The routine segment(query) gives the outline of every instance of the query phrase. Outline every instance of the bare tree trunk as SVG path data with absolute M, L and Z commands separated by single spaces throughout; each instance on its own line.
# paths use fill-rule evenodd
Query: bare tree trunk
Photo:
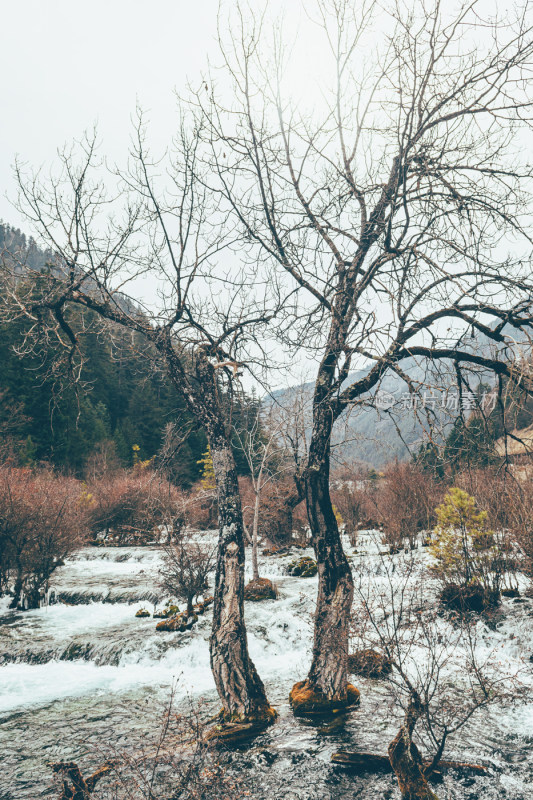
M 229 433 L 219 395 L 215 370 L 204 350 L 199 347 L 195 353 L 196 382 L 188 380 L 169 340 L 158 344 L 164 353 L 172 380 L 204 427 L 210 448 L 217 487 L 219 533 L 213 611 L 213 621 L 210 642 L 210 660 L 216 687 L 222 703 L 222 719 L 227 722 L 248 721 L 273 722 L 276 716 L 268 702 L 263 684 L 248 653 L 247 638 L 244 616 L 244 527 L 238 477 Z
M 258 557 L 258 530 L 259 520 L 260 498 L 260 489 L 257 487 L 255 494 L 254 513 L 252 535 L 252 558 L 253 580 L 259 580 Z M 261 472 L 260 474 L 260 480 L 261 478 Z
M 270 709 L 263 685 L 248 654 L 246 631 L 244 621 L 244 535 L 241 506 L 237 477 L 233 454 L 229 445 L 218 437 L 208 435 L 218 491 L 219 523 L 219 542 L 215 586 L 213 624 L 210 645 L 211 664 L 218 692 L 222 700 L 226 719 L 246 719 L 266 716 Z
M 330 700 L 337 701 L 346 699 L 348 673 L 347 668 L 350 614 L 353 597 L 353 580 L 349 564 L 344 553 L 336 519 L 333 511 L 329 489 L 329 432 L 325 432 L 325 439 L 314 443 L 305 477 L 306 501 L 313 545 L 317 559 L 319 583 L 315 620 L 312 662 L 307 681 Z M 323 451 L 319 456 L 317 452 L 319 448 Z
M 439 800 L 429 786 L 424 773 L 424 765 L 420 752 L 412 740 L 413 731 L 417 720 L 420 716 L 422 711 L 419 697 L 415 694 L 411 695 L 404 723 L 396 736 L 389 746 L 388 751 L 390 763 L 396 775 L 403 800 Z
M 23 585 L 22 577 L 19 573 L 15 581 L 13 593 L 13 598 L 9 606 L 10 609 L 18 609 L 21 604 Z
M 193 615 L 194 611 L 193 610 L 193 599 L 190 595 L 187 598 L 187 609 L 186 607 L 187 618 L 190 619 Z
M 348 655 L 350 614 L 353 597 L 353 580 L 350 567 L 344 553 L 337 523 L 331 501 L 329 487 L 330 459 L 330 441 L 334 418 L 330 405 L 320 396 L 326 382 L 318 378 L 315 393 L 313 430 L 304 478 L 306 503 L 312 539 L 317 561 L 319 582 L 314 631 L 314 638 L 311 667 L 304 686 L 297 684 L 290 695 L 294 711 L 298 710 L 298 693 L 301 699 L 301 709 L 308 710 L 307 693 L 316 694 L 317 708 L 336 708 L 356 702 L 359 694 L 355 688 L 348 685 Z

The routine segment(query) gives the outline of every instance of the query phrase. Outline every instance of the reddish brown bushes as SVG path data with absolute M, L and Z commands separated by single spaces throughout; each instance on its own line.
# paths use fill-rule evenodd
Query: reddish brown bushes
M 186 520 L 186 510 L 185 494 L 151 470 L 136 468 L 130 471 L 121 470 L 113 473 L 108 473 L 97 479 L 88 486 L 84 497 L 89 513 L 91 530 L 94 537 L 98 535 L 106 541 L 112 541 L 116 544 L 145 543 L 154 539 L 159 540 L 162 534 L 171 539 L 180 531 Z
M 377 515 L 383 529 L 385 542 L 393 549 L 402 547 L 406 539 L 413 548 L 418 533 L 432 528 L 435 520 L 435 509 L 443 493 L 442 489 L 435 480 L 412 463 L 404 462 L 396 462 L 385 468 L 383 479 L 379 483 L 376 494 Z
M 355 547 L 357 536 L 357 532 L 362 529 L 374 528 L 378 526 L 378 521 L 376 517 L 376 503 L 375 499 L 376 489 L 375 482 L 353 477 L 351 479 L 337 480 L 331 491 L 332 504 L 337 514 L 338 521 L 345 525 L 345 531 Z
M 305 533 L 308 523 L 304 504 L 298 498 L 294 482 L 290 479 L 284 479 L 267 482 L 262 488 L 260 496 L 258 533 L 261 537 L 277 547 L 289 546 L 293 541 L 293 533 L 300 539 Z M 249 478 L 240 478 L 239 483 L 242 501 L 244 521 L 250 540 L 253 522 L 255 495 Z
M 120 470 L 103 474 L 89 483 L 84 498 L 89 512 L 90 524 L 93 537 L 114 544 L 142 544 L 163 539 L 170 541 L 177 537 L 185 525 L 202 529 L 213 526 L 213 493 L 200 488 L 187 492 L 178 488 L 157 472 L 145 467 L 139 466 L 130 471 Z
M 527 469 L 505 471 L 490 467 L 483 469 L 465 471 L 456 477 L 457 485 L 463 488 L 475 497 L 479 507 L 486 512 L 490 527 L 499 533 L 500 547 L 507 567 L 511 570 L 518 566 L 515 562 L 517 547 L 521 552 L 524 563 L 520 565 L 533 575 L 533 472 Z
M 13 607 L 35 608 L 39 606 L 42 593 L 46 589 L 51 575 L 67 556 L 82 544 L 87 534 L 87 510 L 82 498 L 82 486 L 78 481 L 56 475 L 50 470 L 13 469 L 5 466 L 0 468 L 0 590 L 4 593 L 9 590 L 14 594 Z

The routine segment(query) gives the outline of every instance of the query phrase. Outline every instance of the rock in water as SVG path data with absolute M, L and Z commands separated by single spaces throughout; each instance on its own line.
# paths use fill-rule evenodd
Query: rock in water
M 185 611 L 168 619 L 164 619 L 156 625 L 156 631 L 161 632 L 183 632 L 191 629 L 198 620 L 198 615 L 194 614 L 188 617 Z
M 392 665 L 390 660 L 384 655 L 372 649 L 362 649 L 348 656 L 348 671 L 353 674 L 357 674 L 367 678 L 376 679 L 387 677 L 392 672 Z
M 317 573 L 317 562 L 311 558 L 306 556 L 296 560 L 290 563 L 287 568 L 287 571 L 289 575 L 297 577 L 314 577 Z
M 160 611 L 154 611 L 153 617 L 157 619 L 166 619 L 174 616 L 179 613 L 179 607 L 175 605 L 170 605 Z
M 254 602 L 258 602 L 270 599 L 276 599 L 277 596 L 276 591 L 271 581 L 265 578 L 261 578 L 251 581 L 247 584 L 244 590 L 244 599 Z

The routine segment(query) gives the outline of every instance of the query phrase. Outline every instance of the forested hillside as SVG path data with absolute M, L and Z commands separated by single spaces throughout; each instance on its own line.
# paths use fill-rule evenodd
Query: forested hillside
M 124 332 L 119 326 L 102 325 L 91 312 L 78 312 L 70 314 L 69 323 L 78 336 L 83 367 L 81 384 L 75 387 L 68 379 L 59 341 L 39 354 L 20 354 L 16 348 L 20 348 L 26 323 L 19 321 L 0 321 L 0 434 L 9 436 L 22 463 L 48 461 L 59 468 L 81 474 L 88 459 L 100 443 L 112 441 L 119 461 L 123 466 L 130 466 L 134 459 L 149 459 L 160 450 L 166 425 L 174 422 L 187 436 L 176 457 L 173 472 L 177 483 L 186 487 L 199 477 L 201 466 L 197 463 L 207 448 L 205 436 L 184 406 L 183 401 L 162 374 L 155 373 L 146 353 L 147 343 L 139 336 Z M 48 254 L 42 251 L 21 232 L 0 223 L 0 250 L 35 270 L 46 269 Z

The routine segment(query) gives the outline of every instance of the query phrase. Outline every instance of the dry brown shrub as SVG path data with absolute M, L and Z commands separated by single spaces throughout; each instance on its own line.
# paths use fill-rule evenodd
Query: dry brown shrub
M 404 540 L 408 541 L 412 549 L 415 545 L 417 535 L 422 531 L 431 530 L 435 521 L 435 509 L 443 494 L 443 487 L 429 475 L 410 462 L 395 462 L 385 467 L 384 476 L 377 488 L 376 497 L 377 516 L 382 526 L 385 543 L 394 549 L 403 548 Z
M 60 476 L 47 469 L 35 470 L 2 466 L 0 470 L 0 589 L 3 593 L 10 589 L 14 595 L 13 606 L 38 607 L 43 592 L 47 587 L 51 575 L 67 556 L 82 545 L 88 535 L 88 516 L 87 507 L 83 499 L 83 486 L 76 479 Z
M 199 530 L 207 530 L 216 529 L 218 524 L 218 510 L 216 490 L 211 489 L 207 489 L 203 486 L 202 481 L 198 481 L 192 488 L 187 495 L 187 507 L 186 516 L 187 524 L 192 528 Z
M 480 508 L 487 512 L 490 527 L 498 533 L 507 567 L 511 570 L 520 567 L 533 575 L 533 471 L 528 469 L 514 470 L 505 470 L 488 467 L 483 469 L 465 471 L 457 476 L 456 483 L 475 497 Z
M 180 532 L 186 521 L 187 495 L 163 478 L 157 472 L 140 467 L 129 471 L 123 470 L 105 474 L 88 484 L 85 496 L 85 501 L 89 511 L 91 531 L 95 538 L 99 533 L 107 541 L 111 540 L 118 544 L 144 543 L 165 537 L 171 539 Z
M 333 506 L 339 520 L 345 527 L 345 531 L 353 545 L 356 546 L 358 530 L 377 528 L 379 523 L 376 518 L 376 509 L 375 496 L 376 488 L 373 481 L 364 480 L 360 478 L 351 477 L 350 479 L 337 479 L 332 485 L 330 493 Z
M 276 546 L 285 546 L 292 544 L 294 531 L 300 539 L 307 528 L 307 518 L 302 504 L 298 503 L 296 488 L 292 479 L 287 479 L 269 482 L 262 490 L 259 517 L 259 532 L 261 536 Z

